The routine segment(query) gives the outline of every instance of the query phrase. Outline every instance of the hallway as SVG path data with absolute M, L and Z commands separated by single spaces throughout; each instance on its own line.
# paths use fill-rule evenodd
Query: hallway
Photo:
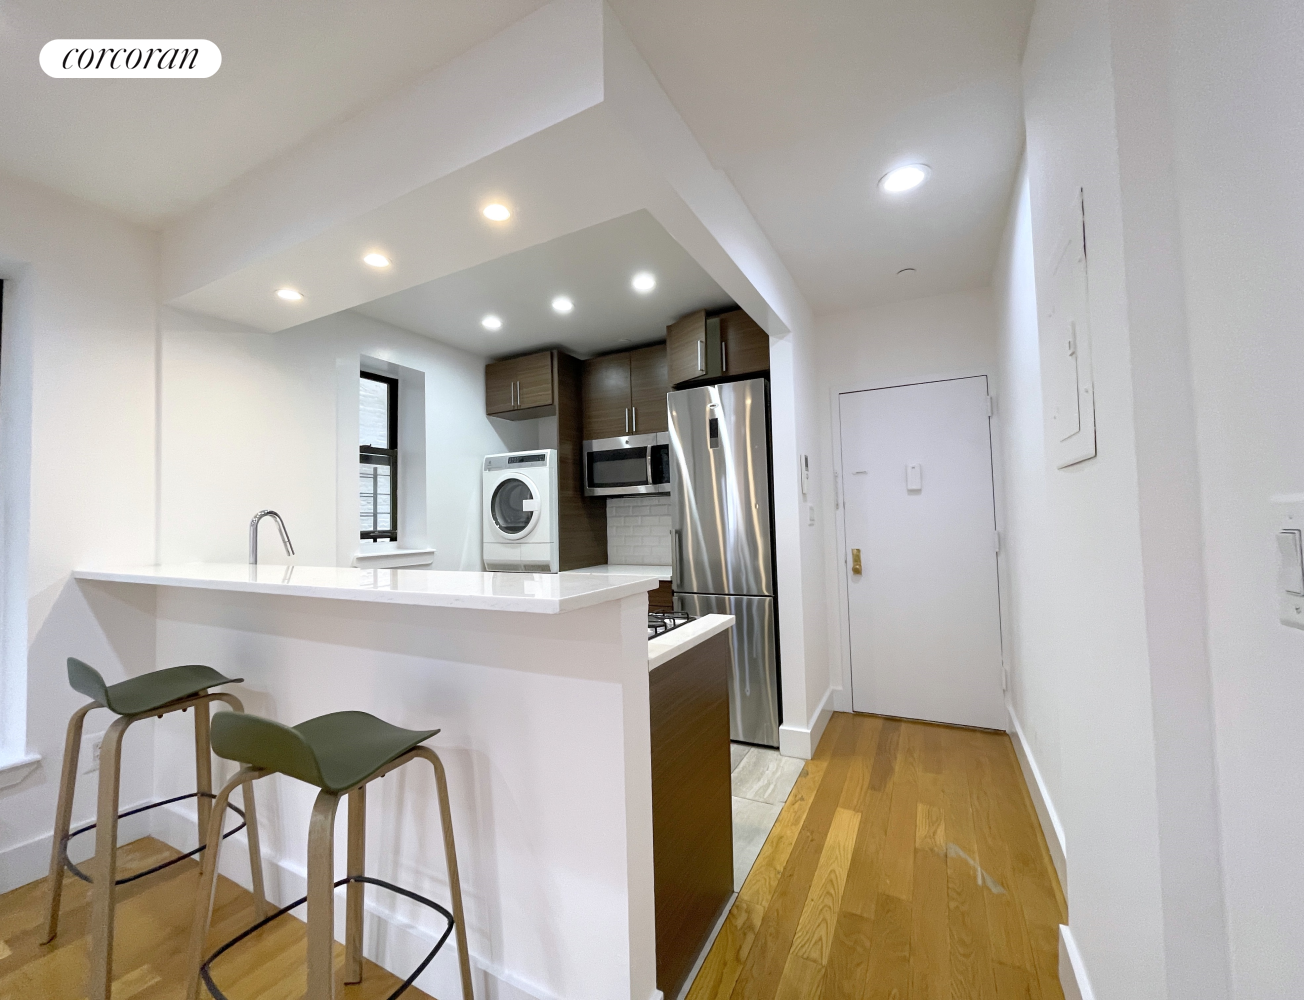
M 1065 902 L 1007 735 L 837 712 L 797 782 L 688 995 L 689 1000 L 835 1000 L 975 998 L 1063 998 L 1057 975 L 1058 925 L 1067 921 Z

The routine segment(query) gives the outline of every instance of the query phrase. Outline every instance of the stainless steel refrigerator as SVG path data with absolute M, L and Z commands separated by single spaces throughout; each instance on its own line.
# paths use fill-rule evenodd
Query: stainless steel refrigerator
M 737 620 L 732 632 L 733 668 L 730 677 L 731 739 L 777 748 L 780 739 L 779 675 L 771 494 L 768 383 L 764 378 L 745 381 L 676 391 L 668 395 L 670 426 L 673 585 L 675 608 L 697 616 L 714 613 L 733 614 Z

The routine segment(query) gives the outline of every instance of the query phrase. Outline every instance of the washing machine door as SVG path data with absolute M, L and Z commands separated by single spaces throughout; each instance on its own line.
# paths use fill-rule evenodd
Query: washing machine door
M 534 530 L 539 520 L 541 503 L 534 486 L 530 481 L 522 477 L 510 476 L 498 483 L 494 489 L 489 502 L 489 511 L 491 522 L 504 539 L 519 540 L 524 538 Z

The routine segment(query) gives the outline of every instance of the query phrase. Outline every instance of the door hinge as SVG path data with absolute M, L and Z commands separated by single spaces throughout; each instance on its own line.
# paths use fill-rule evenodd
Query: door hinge
M 1001 551 L 1001 532 L 997 529 L 994 533 L 994 551 L 998 553 Z
M 985 397 L 986 401 L 986 415 L 991 418 L 994 414 L 994 397 L 990 395 Z

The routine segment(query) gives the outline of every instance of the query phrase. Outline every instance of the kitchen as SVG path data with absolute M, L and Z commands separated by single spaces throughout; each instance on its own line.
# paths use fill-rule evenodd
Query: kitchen
M 652 893 L 658 982 L 669 997 L 679 992 L 765 838 L 766 822 L 744 822 L 733 857 L 730 735 L 771 755 L 791 784 L 797 772 L 778 765 L 779 671 L 774 609 L 736 630 L 731 603 L 774 604 L 767 412 L 768 339 L 647 213 L 636 213 L 270 336 L 212 328 L 173 336 L 165 363 L 164 490 L 179 489 L 207 517 L 186 519 L 213 557 L 154 569 L 88 567 L 76 574 L 82 588 L 121 600 L 142 583 L 153 589 L 160 655 L 227 663 L 238 650 L 246 710 L 288 720 L 320 714 L 341 684 L 355 689 L 350 704 L 402 725 L 434 711 L 458 747 L 477 748 L 461 767 L 449 760 L 452 801 L 498 800 L 507 788 L 548 787 L 546 811 L 511 793 L 518 820 L 456 817 L 463 884 L 478 895 L 486 866 L 500 884 L 530 884 L 513 859 L 523 850 L 561 865 L 581 843 L 593 860 L 589 873 L 638 907 L 636 869 L 598 866 L 614 817 L 593 816 L 592 838 L 563 835 L 552 818 L 593 812 L 592 797 L 628 800 L 640 765 L 651 768 L 650 800 L 635 813 L 654 836 Z M 564 890 L 559 899 L 510 900 L 468 909 L 475 962 L 499 953 L 499 979 L 533 960 L 516 952 L 526 928 L 566 926 L 582 941 L 618 927 L 602 909 L 578 923 Z M 755 528 L 732 546 L 749 559 L 738 591 L 771 596 L 727 597 L 730 567 L 720 566 L 713 585 L 705 553 L 729 539 L 701 535 L 717 514 L 674 508 L 695 486 L 745 501 Z M 628 644 L 628 605 L 641 599 L 653 610 L 642 682 L 601 662 L 612 642 Z M 250 530 L 250 570 L 216 520 L 234 509 L 237 494 L 277 513 Z M 291 790 L 260 804 L 265 850 L 292 855 L 303 835 L 294 824 L 277 831 L 265 817 L 301 808 Z M 527 671 L 534 679 L 518 692 L 452 679 L 445 661 Z M 563 695 L 562 680 L 585 687 L 617 681 L 646 715 L 636 723 L 578 692 Z M 423 813 L 407 797 L 386 801 L 373 823 L 400 833 Z M 436 996 L 456 989 L 452 954 L 438 956 L 421 982 Z M 526 614 L 491 643 L 490 657 L 451 635 L 503 633 L 504 614 L 544 608 L 561 614 Z M 278 443 L 273 464 L 261 464 L 258 429 L 274 422 L 303 437 Z M 643 744 L 619 772 L 600 777 L 592 765 L 632 738 Z M 180 748 L 187 738 L 185 717 L 156 723 L 157 746 Z M 521 742 L 520 723 L 583 734 L 544 745 Z M 590 959 L 554 973 L 576 984 L 615 972 Z M 178 846 L 190 836 L 173 806 L 162 838 Z M 415 672 L 401 661 L 422 647 L 447 650 Z M 184 763 L 157 780 L 170 790 L 194 781 Z M 635 466 L 645 482 L 611 478 L 645 440 Z M 498 330 L 456 321 L 457 310 L 499 319 Z M 459 338 L 504 355 L 487 363 L 462 350 Z M 241 851 L 227 849 L 222 864 L 241 879 Z M 415 870 L 418 886 L 443 880 L 422 861 Z M 404 962 L 392 950 L 375 955 L 396 972 Z M 362 265 L 380 270 L 403 266 L 396 256 Z M 501 912 L 496 933 L 481 922 L 486 912 Z M 438 704 L 463 705 L 446 723 Z
M 320 990 L 336 946 L 363 994 L 388 995 L 449 934 L 413 988 L 492 1000 L 764 1000 L 800 996 L 1299 996 L 1300 860 L 1280 832 L 1298 826 L 1301 589 L 1298 286 L 1298 7 L 1007 0 L 919 4 L 570 0 L 306 5 L 17 2 L 0 31 L 0 894 L 0 996 L 176 998 L 183 986 L 258 998 Z M 98 77 L 45 58 L 54 49 L 154 51 L 164 33 L 206 41 L 207 76 Z M 208 939 L 195 859 L 114 890 L 93 855 L 127 879 L 213 836 L 209 794 L 242 797 L 240 773 L 258 788 L 222 855 Z M 242 679 L 122 714 L 107 703 L 175 669 Z M 303 897 L 304 910 L 215 959 L 205 984 L 190 966 L 258 915 Z M 216 699 L 229 704 L 206 725 L 188 708 Z
M 443 729 L 431 745 L 446 757 L 475 991 L 491 995 L 645 997 L 685 982 L 738 884 L 729 820 L 744 798 L 750 852 L 758 852 L 805 760 L 816 752 L 836 697 L 822 645 L 827 610 L 817 596 L 820 478 L 802 475 L 818 445 L 798 389 L 810 356 L 810 312 L 742 205 L 677 131 L 683 124 L 608 10 L 553 2 L 407 91 L 232 187 L 170 230 L 156 256 L 151 238 L 76 231 L 97 262 L 69 283 L 100 290 L 86 338 L 72 325 L 78 363 L 42 385 L 32 427 L 34 496 L 45 496 L 45 476 L 72 476 L 60 495 L 77 504 L 91 481 L 108 501 L 49 528 L 50 504 L 33 506 L 31 583 L 44 595 L 31 638 L 31 704 L 50 707 L 40 729 L 41 761 L 20 756 L 17 796 L 34 801 L 13 832 L 15 885 L 31 884 L 51 855 L 59 729 L 77 709 L 64 664 L 74 654 L 118 681 L 181 662 L 209 662 L 247 680 L 238 690 L 248 713 L 289 723 L 352 708 L 400 726 Z M 708 452 L 750 451 L 755 474 L 724 522 L 773 547 L 712 580 L 707 517 L 618 513 L 632 498 L 583 497 L 570 479 L 561 545 L 588 544 L 575 569 L 622 563 L 611 552 L 631 517 L 670 519 L 657 569 L 682 570 L 686 584 L 665 595 L 660 571 L 649 576 L 485 572 L 485 457 L 567 447 L 576 459 L 587 441 L 647 431 L 649 411 L 631 358 L 627 407 L 616 356 L 665 341 L 666 389 L 694 382 L 729 390 L 758 381 L 736 435 L 723 397 L 687 415 Z M 702 700 L 720 717 L 713 731 L 712 865 L 692 865 L 694 905 L 686 941 L 658 929 L 657 815 L 700 837 L 702 809 L 657 810 L 658 784 L 693 792 L 682 771 L 658 769 L 653 719 L 665 724 L 669 750 L 695 745 L 652 702 L 662 681 L 683 680 L 671 659 L 649 673 L 648 594 L 682 605 L 720 598 L 766 608 L 728 641 L 684 625 L 652 643 L 701 638 L 718 681 Z M 401 772 L 370 799 L 374 873 L 440 900 L 451 892 L 437 840 L 433 788 Z M 189 719 L 179 713 L 135 727 L 122 744 L 123 807 L 193 791 Z M 269 898 L 282 905 L 304 895 L 311 788 L 275 778 L 258 789 Z M 438 924 L 368 894 L 366 954 L 397 975 L 418 966 Z M 733 796 L 731 733 L 791 760 L 757 797 Z M 121 840 L 150 835 L 177 848 L 194 845 L 194 812 L 179 804 L 122 821 Z M 6 276 L 6 318 L 43 314 L 45 288 Z M 363 442 L 362 383 L 396 388 L 395 406 Z M 459 992 L 459 957 L 447 947 L 419 984 L 437 996 Z M 285 547 L 265 518 L 254 579 L 248 571 L 250 516 L 271 508 L 285 521 Z M 753 661 L 738 649 L 759 651 L 759 669 L 740 675 L 754 711 L 728 713 L 729 672 Z M 223 872 L 247 888 L 256 881 L 240 850 L 223 851 Z M 649 144 L 630 143 L 630 122 L 671 127 Z M 392 126 L 399 121 L 456 120 L 461 134 Z M 55 371 L 47 337 L 35 339 L 34 372 Z M 73 815 L 86 821 L 95 781 L 81 778 Z M 553 45 L 559 33 L 588 47 L 588 61 Z M 69 466 L 37 460 L 51 434 Z M 50 394 L 66 402 L 67 424 L 45 418 Z M 381 524 L 383 468 L 398 496 Z M 41 555 L 56 536 L 77 554 L 69 558 Z M 61 255 L 39 273 L 61 275 L 78 258 Z M 669 979 L 657 965 L 668 943 L 678 949 Z M 548 363 L 523 371 L 512 361 L 544 352 Z M 315 222 L 297 216 L 296 196 L 312 202 Z M 465 107 L 486 108 L 487 123 L 465 121 Z M 584 408 L 584 361 L 595 406 Z M 603 368 L 618 384 L 605 402 Z M 41 263 L 41 244 L 19 251 Z

